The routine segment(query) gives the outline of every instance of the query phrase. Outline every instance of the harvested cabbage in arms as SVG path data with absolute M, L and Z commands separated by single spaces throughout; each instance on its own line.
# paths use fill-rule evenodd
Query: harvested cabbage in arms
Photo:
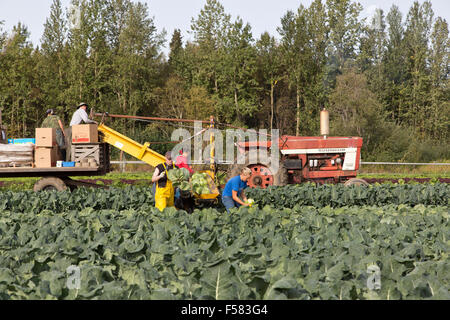
M 196 173 L 192 175 L 191 182 L 193 192 L 197 194 L 207 194 L 211 193 L 208 183 L 208 174 L 206 173 Z
M 208 194 L 211 192 L 209 188 L 208 181 L 208 175 L 205 173 L 197 173 L 193 174 L 189 182 L 189 175 L 190 177 L 189 171 L 185 168 L 181 168 L 179 169 L 173 169 L 168 171 L 168 177 L 172 182 L 174 187 L 178 187 L 180 189 L 184 191 L 192 190 L 195 194 Z
M 189 189 L 189 185 L 188 181 L 190 176 L 189 171 L 185 168 L 174 168 L 176 169 L 169 170 L 168 173 L 168 177 L 170 181 L 172 181 L 174 187 L 178 187 L 183 190 L 187 190 Z M 183 189 L 186 188 L 187 186 L 187 189 Z

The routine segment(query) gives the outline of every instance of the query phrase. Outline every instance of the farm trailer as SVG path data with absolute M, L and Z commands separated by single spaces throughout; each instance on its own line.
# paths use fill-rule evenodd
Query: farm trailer
M 149 148 L 150 144 L 147 142 L 143 145 L 116 131 L 106 126 L 101 122 L 98 127 L 100 143 L 78 144 L 72 144 L 72 157 L 83 158 L 95 155 L 97 165 L 93 167 L 56 167 L 42 168 L 26 167 L 0 168 L 0 178 L 25 177 L 42 177 L 34 184 L 33 191 L 50 190 L 55 190 L 62 191 L 68 188 L 72 190 L 80 186 L 103 188 L 108 188 L 105 186 L 74 180 L 69 177 L 75 176 L 101 176 L 106 174 L 111 171 L 110 164 L 110 155 L 109 146 L 111 145 L 154 167 L 165 162 L 165 157 L 157 152 Z M 220 194 L 218 189 L 214 182 L 214 175 L 212 171 L 207 170 L 202 172 L 207 172 L 209 186 L 211 193 L 207 194 L 192 194 L 197 202 L 202 201 L 210 202 L 216 200 Z

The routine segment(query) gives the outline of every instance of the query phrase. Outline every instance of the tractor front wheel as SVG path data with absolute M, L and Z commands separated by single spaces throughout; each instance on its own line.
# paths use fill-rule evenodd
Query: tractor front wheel
M 262 159 L 258 159 L 257 163 L 250 163 L 249 158 L 249 152 L 247 151 L 241 156 L 237 159 L 235 163 L 230 168 L 228 172 L 228 179 L 241 174 L 241 172 L 244 167 L 248 167 L 252 171 L 252 175 L 247 183 L 249 187 L 253 188 L 257 187 L 262 188 L 266 188 L 271 185 L 278 186 L 285 186 L 288 182 L 288 175 L 287 170 L 280 162 L 279 167 L 277 172 L 272 172 L 269 159 L 266 158 Z

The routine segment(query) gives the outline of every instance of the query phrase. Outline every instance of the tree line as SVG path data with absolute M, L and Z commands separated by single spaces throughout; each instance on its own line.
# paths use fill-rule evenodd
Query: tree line
M 179 29 L 174 30 L 168 43 L 170 50 L 167 58 L 162 51 L 167 34 L 157 29 L 148 6 L 138 1 L 124 0 L 72 0 L 70 8 L 63 9 L 60 0 L 54 0 L 45 23 L 40 45 L 35 46 L 30 42 L 28 28 L 19 22 L 8 35 L 0 25 L 0 105 L 3 109 L 3 122 L 8 125 L 8 136 L 13 137 L 33 136 L 35 127 L 40 125 L 48 108 L 54 108 L 67 125 L 78 103 L 85 101 L 98 112 L 207 120 L 211 114 L 220 122 L 251 128 L 280 129 L 281 134 L 312 136 L 319 134 L 319 112 L 324 107 L 330 111 L 332 135 L 355 135 L 364 137 L 363 160 L 426 161 L 448 159 L 450 155 L 449 128 L 450 103 L 449 78 L 449 34 L 447 20 L 435 16 L 430 1 L 414 2 L 405 17 L 394 4 L 387 13 L 378 8 L 371 19 L 360 18 L 363 8 L 359 3 L 349 0 L 314 0 L 309 7 L 302 5 L 295 11 L 287 11 L 280 19 L 276 36 L 265 32 L 255 39 L 251 26 L 240 17 L 233 19 L 218 0 L 207 0 L 199 14 L 191 20 L 190 33 L 193 39 L 185 42 Z M 114 127 L 137 140 L 167 141 L 173 128 L 163 123 L 125 122 L 115 121 Z

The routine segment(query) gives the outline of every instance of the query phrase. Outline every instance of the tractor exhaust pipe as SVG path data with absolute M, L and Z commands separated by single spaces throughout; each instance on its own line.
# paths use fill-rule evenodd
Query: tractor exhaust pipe
M 329 111 L 324 108 L 323 108 L 320 113 L 320 135 L 322 135 L 325 140 L 328 135 L 329 135 Z

